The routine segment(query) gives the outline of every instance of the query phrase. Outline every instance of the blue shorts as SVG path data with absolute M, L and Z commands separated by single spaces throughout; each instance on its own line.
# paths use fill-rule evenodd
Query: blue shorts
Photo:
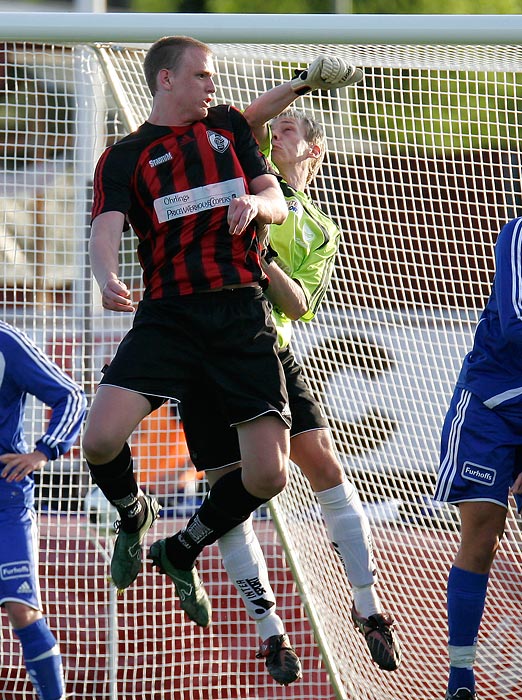
M 22 603 L 34 609 L 42 610 L 41 594 L 38 578 L 38 534 L 35 513 L 33 509 L 12 507 L 0 510 L 0 529 L 2 534 L 0 538 L 0 606 L 9 601 Z
M 456 388 L 442 430 L 440 463 L 435 493 L 435 500 L 457 503 L 469 501 L 485 501 L 498 504 L 507 508 L 510 488 L 522 469 L 522 407 L 518 405 L 504 405 L 493 410 L 489 409 L 474 395 L 465 389 Z

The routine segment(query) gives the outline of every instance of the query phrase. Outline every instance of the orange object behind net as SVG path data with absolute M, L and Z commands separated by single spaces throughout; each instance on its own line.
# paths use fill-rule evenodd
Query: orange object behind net
M 185 489 L 188 485 L 204 477 L 204 473 L 197 473 L 191 461 L 181 422 L 175 408 L 167 402 L 144 419 L 136 430 L 133 436 L 132 449 L 140 484 L 156 494 L 168 496 Z

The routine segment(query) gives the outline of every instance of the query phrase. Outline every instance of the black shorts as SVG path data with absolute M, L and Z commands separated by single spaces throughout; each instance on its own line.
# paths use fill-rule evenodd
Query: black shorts
M 132 328 L 121 342 L 114 358 L 106 370 L 100 384 L 116 386 L 146 395 L 154 409 L 169 398 L 182 404 L 189 394 L 188 388 L 198 381 L 218 387 L 230 423 L 237 424 L 268 413 L 276 413 L 290 426 L 290 416 L 282 366 L 277 353 L 277 336 L 270 309 L 259 286 L 182 296 L 163 300 L 143 300 L 138 307 Z
M 241 459 L 236 428 L 232 426 L 223 403 L 219 389 L 215 386 L 198 381 L 194 386 L 187 399 L 179 409 L 191 458 L 198 471 L 217 469 L 236 463 Z M 284 371 L 292 420 L 290 435 L 294 436 L 307 431 L 327 428 L 328 424 L 319 405 L 312 396 L 301 368 L 288 348 L 278 351 Z

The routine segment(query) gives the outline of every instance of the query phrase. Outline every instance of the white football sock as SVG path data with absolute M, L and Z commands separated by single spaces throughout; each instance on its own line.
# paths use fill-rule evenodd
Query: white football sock
M 224 566 L 230 579 L 234 584 L 245 605 L 249 616 L 256 622 L 259 635 L 263 641 L 274 635 L 280 635 L 284 633 L 284 626 L 282 620 L 276 613 L 276 605 L 275 596 L 270 584 L 266 562 L 260 545 L 253 528 L 251 516 L 248 520 L 237 526 L 218 539 L 218 543 Z
M 342 560 L 352 589 L 356 610 L 365 617 L 382 611 L 374 585 L 376 580 L 376 566 L 373 553 L 373 539 L 368 519 L 364 511 L 357 491 L 354 485 L 345 480 L 338 486 L 316 493 L 331 541 Z

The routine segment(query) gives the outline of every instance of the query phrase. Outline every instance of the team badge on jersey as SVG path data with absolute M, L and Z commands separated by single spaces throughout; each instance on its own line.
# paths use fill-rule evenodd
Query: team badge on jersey
M 224 153 L 228 148 L 230 144 L 230 140 L 225 137 L 221 134 L 209 130 L 207 133 L 207 137 L 210 144 L 212 148 L 216 151 L 220 153 Z
M 296 199 L 287 199 L 287 205 L 289 212 L 298 213 L 302 210 L 302 208 L 298 200 Z

